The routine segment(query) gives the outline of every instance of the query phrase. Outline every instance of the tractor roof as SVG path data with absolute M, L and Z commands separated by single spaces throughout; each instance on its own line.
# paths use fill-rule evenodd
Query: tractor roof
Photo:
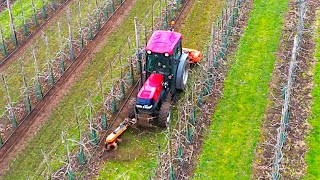
M 182 36 L 180 33 L 169 31 L 158 30 L 153 33 L 147 45 L 146 49 L 147 51 L 149 50 L 155 53 L 159 53 L 161 54 L 168 53 L 171 55 L 173 54 L 174 50 L 174 49 L 176 45 L 182 37 Z

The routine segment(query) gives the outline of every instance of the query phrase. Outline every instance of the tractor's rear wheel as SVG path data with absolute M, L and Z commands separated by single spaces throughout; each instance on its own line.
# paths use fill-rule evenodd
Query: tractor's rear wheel
M 185 89 L 187 83 L 188 77 L 189 72 L 190 64 L 188 59 L 182 59 L 179 64 L 178 66 L 176 80 L 176 89 L 183 90 Z
M 135 118 L 135 110 L 136 100 L 137 99 L 133 98 L 129 100 L 128 107 L 128 117 L 131 119 Z
M 160 108 L 159 114 L 158 121 L 160 127 L 167 127 L 168 123 L 169 124 L 171 120 L 171 109 L 172 111 L 171 104 L 171 95 L 169 94 L 166 100 L 166 101 L 163 102 Z

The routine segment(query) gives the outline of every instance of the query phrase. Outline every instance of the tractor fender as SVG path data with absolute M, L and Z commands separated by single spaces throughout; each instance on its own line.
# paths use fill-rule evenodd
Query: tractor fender
M 180 61 L 178 65 L 176 76 L 176 89 L 180 90 L 184 90 L 187 83 L 188 76 L 188 72 L 190 65 L 188 58 L 188 54 L 184 53 L 181 56 Z

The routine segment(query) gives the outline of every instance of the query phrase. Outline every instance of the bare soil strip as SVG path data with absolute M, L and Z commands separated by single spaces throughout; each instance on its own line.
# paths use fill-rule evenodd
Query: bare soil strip
M 84 49 L 76 60 L 55 85 L 48 93 L 48 94 L 37 106 L 32 113 L 18 129 L 12 137 L 9 142 L 4 145 L 0 150 L 0 159 L 1 157 L 0 166 L 0 177 L 9 167 L 10 163 L 19 152 L 21 152 L 27 144 L 29 139 L 33 136 L 45 121 L 50 117 L 52 109 L 54 109 L 59 103 L 67 93 L 72 86 L 72 84 L 78 80 L 82 72 L 88 63 L 92 60 L 94 56 L 99 50 L 103 45 L 105 41 L 109 34 L 116 30 L 116 29 L 126 17 L 131 8 L 135 5 L 136 0 L 127 0 L 115 13 L 110 19 L 103 27 L 91 43 Z
M 312 82 L 312 75 L 311 70 L 315 62 L 313 57 L 314 47 L 314 43 L 312 40 L 312 32 L 310 28 L 315 20 L 315 8 L 319 3 L 315 0 L 307 1 L 307 11 L 305 23 L 306 30 L 303 35 L 303 40 L 298 60 L 297 76 L 295 81 L 292 99 L 291 100 L 289 125 L 287 131 L 287 136 L 286 143 L 283 150 L 284 156 L 282 163 L 281 174 L 283 179 L 300 179 L 305 175 L 306 165 L 304 158 L 306 151 L 306 145 L 305 141 L 306 131 L 308 129 L 307 118 L 310 113 Z M 269 92 L 267 105 L 263 119 L 263 123 L 259 143 L 256 150 L 256 156 L 254 161 L 252 179 L 269 179 L 272 169 L 272 165 L 274 154 L 274 146 L 276 145 L 277 131 L 281 121 L 281 113 L 283 101 L 282 94 L 282 89 L 287 81 L 287 77 L 293 44 L 293 40 L 297 30 L 297 20 L 298 16 L 297 11 L 298 5 L 295 0 L 290 0 L 289 5 L 289 10 L 286 15 L 281 37 L 281 41 L 276 60 L 271 81 L 269 85 Z

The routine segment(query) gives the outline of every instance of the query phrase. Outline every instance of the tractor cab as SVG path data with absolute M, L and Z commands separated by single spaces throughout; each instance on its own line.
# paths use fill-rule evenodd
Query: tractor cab
M 147 77 L 152 73 L 157 73 L 165 75 L 166 78 L 174 73 L 175 66 L 176 66 L 182 54 L 182 36 L 180 33 L 169 31 L 163 31 L 159 30 L 154 32 L 149 41 L 146 48 L 146 65 L 145 69 L 147 73 Z

